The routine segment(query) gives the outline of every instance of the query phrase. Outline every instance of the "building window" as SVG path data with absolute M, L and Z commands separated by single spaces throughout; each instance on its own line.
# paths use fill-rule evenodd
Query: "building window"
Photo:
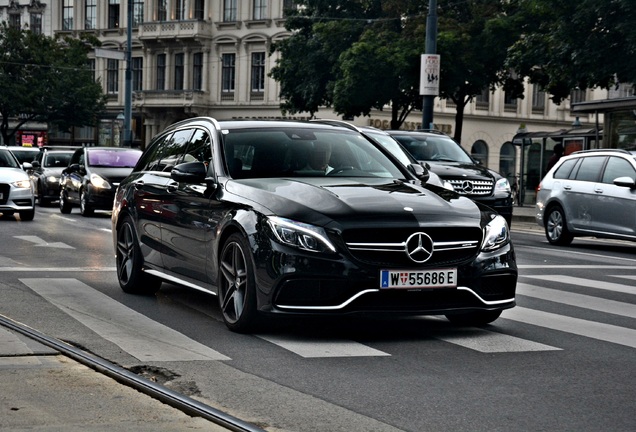
M 500 150 L 499 173 L 508 179 L 511 185 L 516 182 L 516 151 L 514 146 L 511 142 L 507 142 L 502 145 Z
M 143 86 L 143 57 L 134 57 L 131 64 L 132 80 L 132 91 L 141 91 Z
M 119 61 L 114 59 L 107 59 L 107 94 L 118 94 L 119 69 Z
M 222 54 L 222 93 L 221 100 L 233 100 L 234 96 L 235 86 L 235 61 L 236 55 L 232 53 L 233 54 Z
M 12 28 L 20 30 L 21 28 L 21 15 L 18 13 L 10 13 L 9 16 L 9 26 Z
M 156 79 L 156 90 L 165 90 L 165 80 L 166 58 L 166 54 L 159 54 L 157 56 Z
M 110 29 L 119 28 L 120 24 L 120 0 L 109 0 L 108 9 L 108 28 Z
M 517 98 L 512 97 L 510 93 L 511 92 L 505 92 L 504 97 L 504 111 L 507 112 L 517 112 L 517 102 L 518 104 Z
M 267 0 L 254 0 L 253 7 L 253 19 L 256 20 L 262 20 L 266 18 L 266 10 Z
M 42 34 L 42 14 L 40 13 L 31 13 L 30 16 L 30 29 L 33 33 L 38 34 Z
M 167 0 L 158 0 L 157 5 L 157 20 L 160 21 L 166 21 L 167 19 Z
M 570 96 L 570 104 L 575 103 L 584 102 L 585 100 L 585 90 L 576 89 L 571 91 Z
M 487 167 L 488 159 L 488 147 L 486 143 L 482 140 L 477 140 L 473 145 L 471 149 L 471 156 L 478 161 L 485 167 Z
M 295 9 L 293 0 L 283 0 L 283 17 L 284 17 L 288 16 L 289 12 L 290 12 Z
M 144 15 L 143 11 L 144 7 L 144 0 L 132 0 L 132 4 L 133 14 L 132 16 L 133 20 L 132 24 L 133 28 L 138 28 L 140 24 L 142 24 L 144 20 Z
M 630 83 L 618 83 L 609 89 L 609 99 L 628 97 L 634 96 L 635 94 L 636 87 Z
M 73 30 L 73 0 L 63 0 L 62 7 L 63 11 L 62 12 L 62 31 L 68 31 Z
M 203 53 L 195 53 L 193 56 L 193 90 L 202 90 L 203 78 Z
M 539 86 L 535 84 L 533 85 L 532 104 L 532 111 L 535 113 L 543 113 L 545 108 L 545 92 L 541 90 Z
M 88 62 L 88 67 L 90 71 L 93 81 L 97 80 L 96 79 L 96 60 L 94 59 L 89 59 Z
M 204 20 L 205 19 L 204 12 L 204 7 L 205 3 L 204 0 L 195 0 L 194 7 L 194 19 L 200 20 Z
M 265 52 L 257 52 L 252 54 L 251 59 L 252 62 L 251 67 L 251 88 L 252 98 L 256 97 L 262 100 L 264 90 L 265 82 Z
M 224 0 L 223 17 L 223 21 L 228 22 L 232 22 L 236 21 L 237 17 L 237 4 L 236 0 Z
M 97 0 L 86 0 L 85 7 L 85 23 L 84 28 L 88 30 L 92 30 L 96 28 L 97 20 L 96 22 L 97 12 Z
M 186 19 L 185 14 L 185 0 L 175 0 L 175 20 L 179 21 L 182 20 Z
M 175 61 L 174 74 L 174 90 L 183 90 L 184 86 L 184 53 L 179 53 L 175 54 L 174 61 Z
M 476 108 L 482 110 L 487 110 L 489 109 L 490 99 L 490 90 L 487 88 L 482 90 L 481 94 L 475 96 L 475 100 Z

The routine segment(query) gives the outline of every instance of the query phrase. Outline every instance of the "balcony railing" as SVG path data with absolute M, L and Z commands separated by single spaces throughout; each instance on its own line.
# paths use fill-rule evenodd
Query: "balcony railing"
M 187 39 L 204 37 L 211 38 L 212 36 L 213 27 L 211 23 L 205 21 L 195 20 L 187 21 L 145 22 L 139 26 L 139 32 L 138 36 L 140 40 L 173 39 Z

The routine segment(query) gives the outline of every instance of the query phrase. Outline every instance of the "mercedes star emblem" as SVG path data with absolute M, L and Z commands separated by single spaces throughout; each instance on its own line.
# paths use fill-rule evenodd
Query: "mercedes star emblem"
M 407 240 L 405 244 L 405 252 L 411 260 L 417 263 L 423 263 L 430 259 L 433 253 L 433 241 L 426 233 L 418 232 L 411 235 Z

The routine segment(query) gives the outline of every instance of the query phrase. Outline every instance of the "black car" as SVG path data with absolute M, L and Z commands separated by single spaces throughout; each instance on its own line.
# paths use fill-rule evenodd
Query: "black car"
M 29 171 L 34 183 L 36 196 L 41 207 L 50 205 L 52 201 L 59 199 L 60 189 L 60 179 L 62 172 L 69 164 L 73 151 L 69 150 L 42 149 L 31 164 L 33 169 Z
M 512 221 L 513 201 L 510 183 L 507 179 L 495 171 L 487 168 L 474 159 L 457 143 L 451 138 L 443 133 L 432 131 L 414 131 L 390 130 L 386 131 L 401 143 L 416 159 L 427 163 L 431 170 L 437 174 L 444 180 L 450 182 L 455 190 L 460 194 L 491 207 L 504 217 L 510 226 Z
M 425 184 L 375 143 L 354 130 L 327 124 L 284 121 L 217 121 L 211 118 L 195 118 L 176 123 L 153 139 L 133 171 L 118 187 L 111 218 L 118 280 L 123 291 L 130 293 L 155 293 L 164 280 L 217 295 L 225 323 L 233 331 L 250 331 L 266 314 L 281 315 L 405 314 L 410 315 L 446 315 L 451 321 L 466 324 L 485 324 L 497 319 L 503 310 L 514 306 L 518 271 L 506 221 L 492 210 L 443 187 Z M 326 163 L 313 163 L 326 155 Z
M 59 207 L 61 212 L 67 214 L 71 212 L 73 206 L 79 206 L 82 216 L 91 216 L 95 210 L 111 210 L 116 189 L 120 182 L 130 173 L 142 154 L 141 150 L 137 149 L 116 147 L 82 147 L 75 151 L 70 159 L 69 164 L 62 172 L 60 180 L 59 199 Z

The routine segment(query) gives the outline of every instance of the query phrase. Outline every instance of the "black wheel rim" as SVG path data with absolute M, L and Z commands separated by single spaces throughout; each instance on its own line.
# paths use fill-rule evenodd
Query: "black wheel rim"
M 221 272 L 220 301 L 222 313 L 227 321 L 231 323 L 237 322 L 241 317 L 245 307 L 247 284 L 247 272 L 245 256 L 241 247 L 238 243 L 232 242 L 227 245 L 224 250 L 221 259 Z
M 119 231 L 117 243 L 117 270 L 119 279 L 122 284 L 127 284 L 130 280 L 134 266 L 135 244 L 132 229 L 128 223 L 124 223 Z

